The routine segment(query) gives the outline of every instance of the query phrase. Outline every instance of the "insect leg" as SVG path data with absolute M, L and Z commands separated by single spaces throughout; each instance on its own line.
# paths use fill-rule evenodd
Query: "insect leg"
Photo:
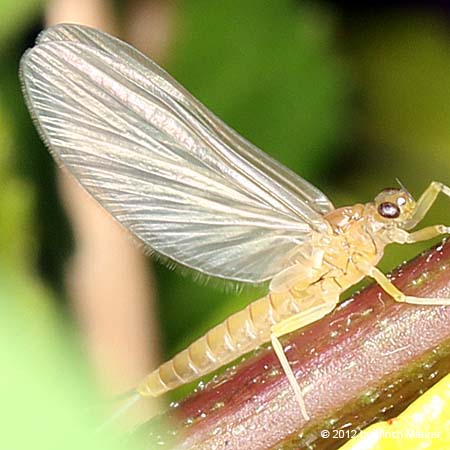
M 428 240 L 441 235 L 446 234 L 450 234 L 450 227 L 442 225 L 436 225 L 432 226 L 429 226 L 419 230 L 410 233 L 404 230 L 396 228 L 392 230 L 390 236 L 393 242 L 401 244 L 406 244 L 418 242 Z
M 335 298 L 323 304 L 311 308 L 300 313 L 294 315 L 272 326 L 271 331 L 271 340 L 272 346 L 294 392 L 296 398 L 299 404 L 301 412 L 305 420 L 309 420 L 309 416 L 307 412 L 301 388 L 296 379 L 285 353 L 279 337 L 301 328 L 321 318 L 327 314 L 335 308 L 338 298 Z
M 437 198 L 438 194 L 442 192 L 444 194 L 450 198 L 450 188 L 443 184 L 434 180 L 423 193 L 417 202 L 415 210 L 412 218 L 407 224 L 406 228 L 410 229 L 414 227 L 421 221 Z
M 318 250 L 314 250 L 309 260 L 301 258 L 295 263 L 280 272 L 272 278 L 269 288 L 270 292 L 275 293 L 282 293 L 287 291 L 295 285 L 295 291 L 301 292 L 314 282 L 319 279 L 323 271 L 323 263 L 324 251 L 320 249 Z
M 429 298 L 410 296 L 403 293 L 376 267 L 365 261 L 361 260 L 356 263 L 358 269 L 366 275 L 374 279 L 383 289 L 387 293 L 397 301 L 421 305 L 450 305 L 450 298 Z

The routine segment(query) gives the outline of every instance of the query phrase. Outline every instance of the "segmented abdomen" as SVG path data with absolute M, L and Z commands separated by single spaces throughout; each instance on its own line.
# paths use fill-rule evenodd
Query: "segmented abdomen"
M 287 299 L 283 296 L 270 294 L 252 303 L 246 308 L 231 316 L 222 323 L 218 325 L 173 358 L 163 364 L 156 370 L 147 376 L 138 388 L 138 392 L 145 396 L 158 396 L 181 385 L 195 380 L 207 374 L 232 361 L 262 344 L 270 340 L 270 326 L 288 315 L 298 312 L 295 302 Z

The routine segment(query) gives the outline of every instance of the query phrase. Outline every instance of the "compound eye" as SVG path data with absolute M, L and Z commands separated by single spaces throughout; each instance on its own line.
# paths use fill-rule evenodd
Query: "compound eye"
M 394 203 L 390 202 L 382 202 L 378 207 L 378 212 L 382 217 L 392 219 L 399 217 L 401 212 L 399 206 Z

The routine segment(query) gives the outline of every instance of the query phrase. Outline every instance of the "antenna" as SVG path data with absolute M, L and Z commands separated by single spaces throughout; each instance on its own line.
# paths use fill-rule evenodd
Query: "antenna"
M 397 176 L 396 179 L 395 177 L 397 183 L 398 183 L 402 190 L 404 190 L 412 199 L 412 195 L 411 194 L 405 186 L 400 180 Z

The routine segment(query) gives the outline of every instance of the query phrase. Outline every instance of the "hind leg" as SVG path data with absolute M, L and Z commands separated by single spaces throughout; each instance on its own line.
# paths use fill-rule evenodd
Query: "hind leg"
M 272 326 L 271 331 L 271 340 L 272 346 L 287 377 L 300 407 L 301 412 L 305 420 L 309 420 L 309 416 L 307 412 L 301 388 L 296 379 L 285 353 L 279 337 L 292 332 L 320 319 L 333 310 L 339 299 L 334 297 L 325 303 L 311 308 L 294 315 Z

